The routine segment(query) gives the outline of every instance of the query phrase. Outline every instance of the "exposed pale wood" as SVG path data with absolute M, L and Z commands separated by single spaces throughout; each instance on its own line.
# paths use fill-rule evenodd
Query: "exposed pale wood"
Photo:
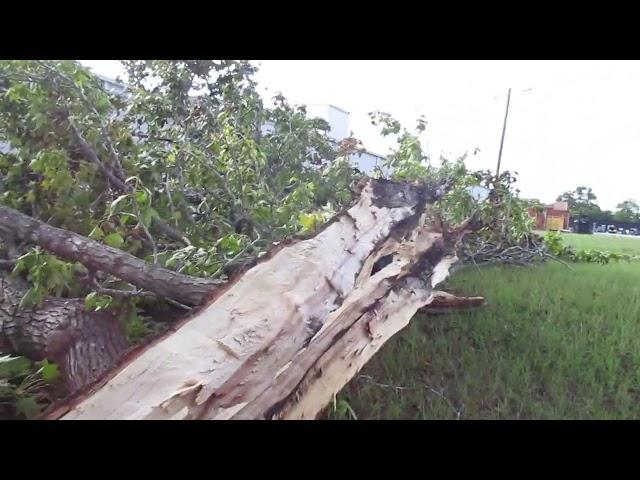
M 266 360 L 281 354 L 284 346 L 274 345 L 273 352 L 264 352 L 254 366 L 254 371 L 238 371 L 236 377 L 231 380 L 225 390 L 216 394 L 216 398 L 201 417 L 217 419 L 228 414 L 226 410 L 242 403 L 247 403 L 233 418 L 272 418 L 274 408 L 290 394 L 310 367 L 310 362 L 317 358 L 340 333 L 370 311 L 396 286 L 407 276 L 412 274 L 415 266 L 414 262 L 429 251 L 441 251 L 442 234 L 433 233 L 423 228 L 415 231 L 413 236 L 400 245 L 394 261 L 355 288 L 338 309 L 329 314 L 322 327 L 306 344 L 292 345 L 290 339 L 287 345 L 295 347 L 287 357 L 288 363 L 280 362 L 280 368 L 263 369 Z
M 429 303 L 432 298 L 431 292 L 433 287 L 444 280 L 449 269 L 458 259 L 454 256 L 447 256 L 438 263 L 438 271 L 428 280 L 410 276 L 397 288 L 392 290 L 371 310 L 364 315 L 322 355 L 315 361 L 313 366 L 306 372 L 304 379 L 287 401 L 277 411 L 278 418 L 289 419 L 314 419 L 331 400 L 391 337 L 406 326 L 419 308 Z
M 418 311 L 422 313 L 444 313 L 453 309 L 461 309 L 465 308 L 478 307 L 484 304 L 485 298 L 480 296 L 470 297 L 459 297 L 449 293 L 441 291 L 433 291 L 433 300 Z
M 273 378 L 303 350 L 333 312 L 350 298 L 364 263 L 393 235 L 398 239 L 410 237 L 399 246 L 405 249 L 383 274 L 388 275 L 393 269 L 408 275 L 416 255 L 438 243 L 438 234 L 415 228 L 428 197 L 425 187 L 394 184 L 390 182 L 372 181 L 364 188 L 360 200 L 315 237 L 284 247 L 271 258 L 248 271 L 229 289 L 175 332 L 136 357 L 101 388 L 74 406 L 64 419 L 158 419 L 181 418 L 229 418 L 270 385 L 264 379 Z M 384 297 L 397 280 L 398 274 L 380 290 L 380 298 Z

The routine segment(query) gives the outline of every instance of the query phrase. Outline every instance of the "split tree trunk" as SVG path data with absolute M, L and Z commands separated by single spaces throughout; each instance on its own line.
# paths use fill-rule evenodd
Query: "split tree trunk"
M 417 310 L 434 300 L 433 288 L 447 277 L 450 267 L 457 261 L 452 248 L 465 232 L 466 224 L 449 232 L 425 224 L 427 205 L 442 194 L 442 189 L 372 180 L 365 186 L 358 204 L 338 216 L 315 237 L 281 247 L 224 289 L 218 289 L 202 309 L 173 332 L 155 342 L 114 371 L 90 392 L 52 410 L 47 418 L 85 419 L 229 419 L 314 418 L 387 340 L 406 325 Z

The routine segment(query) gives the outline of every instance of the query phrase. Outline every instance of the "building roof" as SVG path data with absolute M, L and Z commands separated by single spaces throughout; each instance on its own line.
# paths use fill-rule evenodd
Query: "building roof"
M 108 86 L 120 92 L 124 92 L 130 88 L 130 86 L 120 81 L 104 76 L 95 74 L 95 76 Z
M 558 201 L 553 204 L 553 209 L 559 211 L 568 211 L 569 209 L 568 202 Z

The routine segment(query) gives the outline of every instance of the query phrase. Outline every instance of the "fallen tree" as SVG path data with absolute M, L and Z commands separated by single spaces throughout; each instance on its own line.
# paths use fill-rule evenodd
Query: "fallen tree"
M 405 130 L 387 114 L 374 114 L 372 120 L 382 126 L 383 135 L 397 134 L 398 148 L 384 161 L 398 183 L 381 180 L 359 183 L 363 176 L 347 159 L 359 149 L 356 139 L 345 139 L 336 149 L 327 138 L 328 124 L 308 117 L 303 106 L 290 106 L 282 96 L 275 97 L 274 108 L 265 108 L 252 80 L 253 68 L 245 61 L 126 61 L 131 85 L 126 95 L 113 95 L 76 62 L 0 61 L 0 137 L 10 141 L 13 149 L 0 155 L 0 362 L 13 362 L 17 354 L 37 362 L 58 364 L 70 398 L 54 406 L 47 418 L 311 418 L 418 309 L 432 313 L 482 304 L 482 299 L 455 297 L 433 289 L 456 265 L 456 251 L 464 262 L 529 261 L 526 213 L 511 189 L 511 176 L 467 171 L 462 159 L 435 167 L 426 162 L 418 138 L 426 123 L 419 121 L 415 134 Z M 495 194 L 493 203 L 478 204 L 470 197 L 468 186 L 483 183 Z M 459 245 L 472 216 L 488 227 Z M 0 373 L 0 384 L 19 390 L 20 381 Z M 12 394 L 1 396 L 0 405 L 17 404 Z M 208 94 L 190 98 L 190 90 L 203 87 Z M 12 406 L 4 412 L 32 417 Z M 148 74 L 158 81 L 156 88 L 145 84 Z M 273 124 L 271 133 L 261 131 L 265 121 Z M 33 364 L 32 375 L 38 379 L 40 365 Z M 303 232 L 313 237 L 288 240 Z
M 314 418 L 390 337 L 405 326 L 416 312 L 436 298 L 432 290 L 447 277 L 450 268 L 457 260 L 453 249 L 470 227 L 468 222 L 451 229 L 442 229 L 429 216 L 429 207 L 443 192 L 443 187 L 372 180 L 365 187 L 357 203 L 337 216 L 316 236 L 276 247 L 260 262 L 224 287 L 217 289 L 201 309 L 172 331 L 131 355 L 122 364 L 90 390 L 48 412 L 47 418 L 82 419 L 215 419 Z

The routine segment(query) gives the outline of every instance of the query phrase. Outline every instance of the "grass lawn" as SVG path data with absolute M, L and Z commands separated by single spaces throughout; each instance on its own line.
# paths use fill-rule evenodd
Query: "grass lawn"
M 543 265 L 523 268 L 503 267 L 468 268 L 455 274 L 446 285 L 446 290 L 461 294 L 486 296 L 487 304 L 479 309 L 445 315 L 416 316 L 407 329 L 394 337 L 338 396 L 337 409 L 328 412 L 328 418 L 403 419 L 640 419 L 640 263 L 615 262 L 608 265 L 572 264 L 572 271 L 554 261 Z M 566 241 L 580 248 L 598 248 L 613 251 L 640 254 L 640 240 L 594 235 L 567 234 Z
M 634 255 L 640 255 L 640 236 L 620 236 L 605 234 L 593 234 L 591 235 L 562 233 L 563 237 L 567 243 L 572 245 L 577 248 L 584 249 L 592 249 L 607 250 L 613 252 Z

